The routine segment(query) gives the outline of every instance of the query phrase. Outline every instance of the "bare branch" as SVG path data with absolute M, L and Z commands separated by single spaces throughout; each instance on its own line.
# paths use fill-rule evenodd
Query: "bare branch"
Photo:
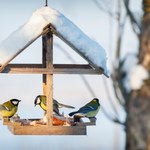
M 115 106 L 115 104 L 114 104 L 112 99 L 111 96 L 109 89 L 106 82 L 104 78 L 103 77 L 103 81 L 105 89 L 106 93 L 107 92 L 106 96 L 107 94 L 107 98 L 112 108 L 116 114 L 117 115 L 116 119 L 117 118 L 119 117 L 118 112 Z
M 125 14 L 123 19 L 122 21 L 121 16 L 120 1 L 118 1 L 119 5 L 118 3 L 118 28 L 117 41 L 116 52 L 115 59 L 115 63 L 112 64 L 115 64 L 114 69 L 113 67 L 112 79 L 114 92 L 117 99 L 121 106 L 124 108 L 125 104 L 125 95 L 123 95 L 124 91 L 121 91 L 125 89 L 121 87 L 124 85 L 120 84 L 121 80 L 122 73 L 121 70 L 120 65 L 121 67 L 120 61 L 121 63 L 120 59 L 121 53 L 121 46 L 123 38 L 124 31 L 127 17 L 127 14 Z
M 104 4 L 104 6 L 102 6 L 105 1 L 102 2 L 97 0 L 93 0 L 93 1 L 98 9 L 103 11 L 109 15 L 111 17 L 115 18 L 116 20 L 116 16 L 112 13 L 108 7 L 105 7 L 109 4 Z M 100 4 L 100 2 L 101 2 L 101 3 Z
M 121 93 L 119 86 L 118 88 L 118 82 L 117 84 L 114 80 L 113 82 L 113 87 L 115 95 L 118 101 L 123 108 L 124 108 L 125 104 L 124 96 L 122 95 L 122 91 Z M 120 90 L 120 94 L 119 92 Z
M 141 26 L 137 21 L 134 16 L 129 7 L 129 0 L 124 0 L 123 3 L 124 1 L 124 5 L 126 9 L 128 16 L 129 16 L 132 27 L 133 31 L 135 32 L 138 37 L 139 35 L 139 34 L 137 30 L 137 28 L 140 32 L 141 30 Z
M 113 68 L 114 72 L 113 71 L 113 76 L 115 77 L 119 76 L 118 75 L 117 69 L 118 70 L 120 66 L 120 61 L 121 57 L 120 59 L 121 53 L 121 47 L 123 39 L 123 38 L 125 27 L 126 22 L 127 18 L 127 14 L 123 15 L 121 10 L 120 7 L 121 9 L 121 4 L 120 0 L 118 0 L 118 17 L 117 24 L 118 22 L 117 29 L 117 37 L 116 35 L 117 41 L 116 49 L 115 51 L 116 53 L 113 64 L 114 64 Z
M 106 111 L 102 105 L 101 107 L 102 111 L 104 114 L 108 119 L 109 120 L 115 123 L 117 123 L 121 125 L 124 125 L 125 127 L 125 123 L 120 121 L 117 119 L 110 116 Z

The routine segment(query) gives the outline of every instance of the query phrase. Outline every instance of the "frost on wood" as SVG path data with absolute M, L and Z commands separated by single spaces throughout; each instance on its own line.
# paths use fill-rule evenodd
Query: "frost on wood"
M 55 27 L 58 33 L 62 33 L 60 34 L 75 47 L 77 48 L 77 50 L 87 58 L 96 66 L 103 69 L 105 74 L 109 77 L 109 73 L 106 64 L 107 58 L 105 50 L 96 42 L 92 40 L 85 34 L 73 23 L 63 15 L 59 12 L 54 9 L 47 7 L 42 7 L 34 12 L 30 18 L 26 23 L 11 34 L 8 38 L 1 42 L 0 47 L 0 64 L 4 65 L 5 64 L 11 61 L 19 52 L 23 50 L 26 45 L 41 34 L 43 30 L 44 27 L 50 23 Z

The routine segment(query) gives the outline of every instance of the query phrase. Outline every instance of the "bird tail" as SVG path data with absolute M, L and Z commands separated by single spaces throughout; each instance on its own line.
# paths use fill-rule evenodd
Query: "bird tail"
M 74 112 L 69 113 L 69 116 L 72 116 L 77 113 L 76 111 Z
M 75 107 L 68 105 L 60 103 L 59 102 L 59 107 L 63 107 L 70 108 L 74 109 Z
M 74 109 L 75 107 L 68 105 L 60 103 L 55 99 L 53 99 L 54 105 L 56 103 L 60 109 L 62 107 L 70 108 Z

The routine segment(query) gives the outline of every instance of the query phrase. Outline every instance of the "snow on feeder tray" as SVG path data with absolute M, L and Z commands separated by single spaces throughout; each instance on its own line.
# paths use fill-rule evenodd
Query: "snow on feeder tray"
M 43 95 L 46 95 L 47 101 L 46 105 L 47 107 L 47 112 L 46 119 L 46 123 L 41 120 L 43 119 L 20 119 L 19 117 L 15 117 L 10 119 L 5 118 L 3 124 L 8 126 L 9 130 L 16 135 L 86 135 L 86 126 L 92 125 L 96 124 L 95 120 L 91 120 L 88 122 L 82 122 L 74 123 L 72 119 L 61 116 L 53 115 L 53 74 L 93 74 L 97 75 L 103 74 L 108 77 L 109 75 L 108 70 L 106 64 L 107 59 L 105 50 L 97 43 L 91 39 L 86 35 L 75 25 L 72 22 L 59 12 L 51 8 L 47 7 L 42 7 L 34 12 L 29 21 L 13 33 L 5 40 L 0 44 L 0 55 L 1 73 L 14 74 L 42 74 L 43 82 L 42 84 L 43 88 Z M 86 60 L 88 64 L 53 64 L 53 36 L 57 36 L 74 50 L 82 57 Z M 8 63 L 17 56 L 37 39 L 42 36 L 42 64 L 10 64 Z

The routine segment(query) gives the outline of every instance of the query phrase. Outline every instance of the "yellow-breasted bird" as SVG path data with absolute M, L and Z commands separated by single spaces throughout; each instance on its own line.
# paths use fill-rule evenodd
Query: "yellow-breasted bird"
M 9 118 L 13 116 L 13 114 L 14 116 L 17 111 L 18 107 L 18 105 L 21 100 L 16 99 L 12 99 L 0 105 L 0 118 L 3 118 L 8 117 Z
M 46 101 L 46 96 L 44 95 L 39 95 L 35 98 L 34 105 L 35 103 L 35 107 L 36 105 L 40 105 L 40 106 L 45 112 L 47 110 Z M 58 102 L 57 100 L 53 99 L 53 112 L 56 112 L 54 113 L 61 116 L 60 111 L 59 113 L 59 108 L 63 107 L 75 109 L 74 108 L 73 106 L 63 104 Z
M 86 117 L 90 119 L 91 118 L 95 118 L 95 117 L 99 111 L 100 107 L 99 99 L 95 98 L 94 99 L 82 107 L 77 111 L 69 113 L 69 116 L 73 116 L 77 118 L 75 119 L 79 118 Z

